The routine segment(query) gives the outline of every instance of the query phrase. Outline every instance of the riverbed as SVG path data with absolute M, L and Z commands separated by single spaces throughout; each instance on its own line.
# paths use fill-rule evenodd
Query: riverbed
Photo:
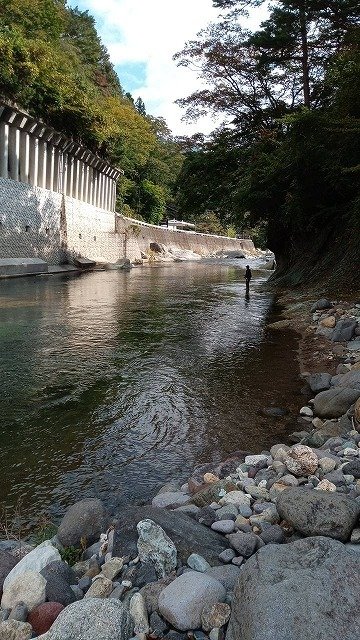
M 197 463 L 219 460 L 235 450 L 244 449 L 256 452 L 284 439 L 288 431 L 293 431 L 300 400 L 300 387 L 296 357 L 297 341 L 295 333 L 266 331 L 265 327 L 277 314 L 272 295 L 263 289 L 268 273 L 257 269 L 262 263 L 252 260 L 253 275 L 249 299 L 245 296 L 244 260 L 204 261 L 150 266 L 124 271 L 96 272 L 86 274 L 34 277 L 8 280 L 0 282 L 0 369 L 1 391 L 0 448 L 0 502 L 11 507 L 21 498 L 23 518 L 34 522 L 43 511 L 56 520 L 67 506 L 86 496 L 99 496 L 113 513 L 124 504 L 147 502 L 162 484 L 175 478 L 183 482 Z M 270 406 L 284 406 L 284 397 L 290 415 L 280 420 L 264 416 L 262 410 Z

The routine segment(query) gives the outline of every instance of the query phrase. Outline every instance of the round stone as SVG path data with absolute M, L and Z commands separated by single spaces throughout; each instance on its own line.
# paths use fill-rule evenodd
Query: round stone
M 318 458 L 311 448 L 305 445 L 298 444 L 293 446 L 289 451 L 285 461 L 285 465 L 290 473 L 296 476 L 306 476 L 314 474 L 318 466 Z
M 211 525 L 211 529 L 212 529 L 223 534 L 229 534 L 233 532 L 235 528 L 235 525 L 233 520 L 220 520 L 215 522 Z
M 28 621 L 31 625 L 36 635 L 40 635 L 47 632 L 50 628 L 60 613 L 64 608 L 62 604 L 54 602 L 45 602 L 37 607 L 30 613 L 28 617 Z

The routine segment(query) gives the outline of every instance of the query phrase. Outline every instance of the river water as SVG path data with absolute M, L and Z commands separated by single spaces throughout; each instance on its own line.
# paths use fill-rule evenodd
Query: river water
M 0 445 L 0 502 L 12 506 L 21 497 L 23 515 L 33 522 L 42 511 L 57 519 L 68 505 L 85 496 L 100 496 L 112 510 L 124 503 L 147 501 L 165 481 L 175 478 L 183 482 L 197 463 L 218 460 L 235 450 L 246 449 L 256 452 L 282 439 L 300 402 L 295 336 L 291 333 L 268 332 L 263 329 L 274 311 L 272 296 L 261 291 L 267 272 L 256 270 L 256 260 L 252 264 L 254 276 L 249 300 L 245 296 L 243 260 L 230 261 L 206 261 L 137 268 L 129 272 L 116 271 L 91 273 L 78 276 L 63 275 L 6 280 L 0 282 L 0 372 L 1 394 Z M 285 404 L 291 416 L 281 421 L 262 416 L 261 408 Z

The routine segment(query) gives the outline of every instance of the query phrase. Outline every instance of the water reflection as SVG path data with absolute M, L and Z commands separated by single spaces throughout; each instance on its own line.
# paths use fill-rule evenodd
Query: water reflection
M 0 435 L 1 499 L 11 505 L 20 493 L 25 500 L 27 513 L 34 516 L 41 509 L 49 510 L 57 517 L 69 503 L 87 495 L 100 495 L 111 508 L 126 501 L 147 499 L 159 485 L 176 476 L 183 480 L 196 462 L 219 458 L 235 449 L 246 448 L 257 450 L 272 443 L 283 433 L 284 425 L 261 418 L 260 409 L 272 403 L 295 402 L 298 387 L 295 363 L 289 380 L 289 360 L 295 360 L 295 342 L 293 336 L 264 337 L 264 324 L 273 304 L 271 298 L 258 290 L 263 278 L 259 273 L 252 281 L 251 296 L 245 296 L 244 271 L 228 264 L 203 262 L 133 270 L 129 273 L 115 271 L 87 274 L 77 278 L 59 277 L 6 281 L 0 285 L 0 372 L 3 395 Z

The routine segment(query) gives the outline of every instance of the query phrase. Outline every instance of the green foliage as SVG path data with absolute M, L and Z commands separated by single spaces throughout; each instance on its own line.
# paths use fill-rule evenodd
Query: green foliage
M 60 555 L 62 560 L 72 566 L 81 560 L 84 549 L 82 548 L 77 548 L 73 546 L 69 546 L 60 551 Z
M 221 223 L 217 215 L 212 211 L 207 211 L 199 216 L 196 220 L 196 230 L 198 233 L 202 233 L 218 235 L 226 235 L 226 232 Z

